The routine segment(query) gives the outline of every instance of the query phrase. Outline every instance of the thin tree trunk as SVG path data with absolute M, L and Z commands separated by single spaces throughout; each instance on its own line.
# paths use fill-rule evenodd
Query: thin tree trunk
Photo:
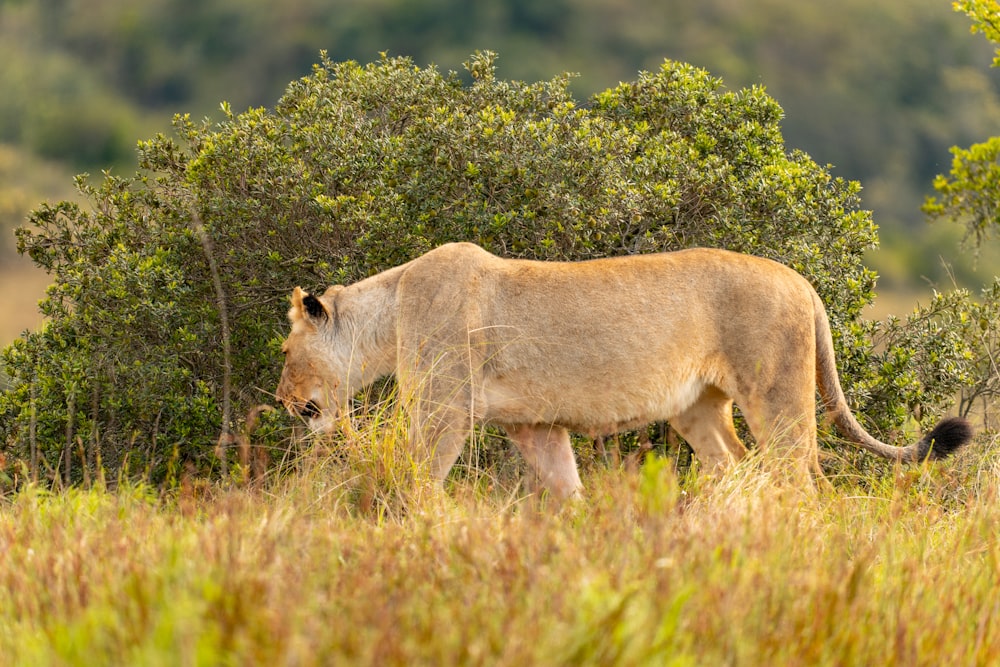
M 38 480 L 38 458 L 37 435 L 37 383 L 32 380 L 30 391 L 30 399 L 31 403 L 30 408 L 29 437 L 31 476 L 31 481 L 36 484 Z
M 222 283 L 214 253 L 212 242 L 197 212 L 192 210 L 192 221 L 199 237 L 209 266 L 215 292 L 220 321 L 220 332 L 222 340 L 223 364 L 222 408 L 222 431 L 219 438 L 218 447 L 220 454 L 221 471 L 224 477 L 228 474 L 227 465 L 226 449 L 232 437 L 231 378 L 232 374 L 230 332 L 227 305 Z
M 67 487 L 71 484 L 73 450 L 73 436 L 75 417 L 75 393 L 70 393 L 67 402 L 67 417 L 65 433 L 64 466 L 64 482 Z

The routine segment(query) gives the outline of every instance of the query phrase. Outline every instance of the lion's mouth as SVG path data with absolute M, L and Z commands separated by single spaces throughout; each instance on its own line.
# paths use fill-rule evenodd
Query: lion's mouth
M 290 413 L 303 418 L 312 420 L 320 417 L 322 411 L 319 405 L 314 400 L 300 401 L 296 401 L 289 400 L 283 402 Z
M 315 419 L 320 417 L 321 411 L 320 407 L 315 401 L 309 400 L 300 408 L 300 414 L 304 417 L 310 419 Z

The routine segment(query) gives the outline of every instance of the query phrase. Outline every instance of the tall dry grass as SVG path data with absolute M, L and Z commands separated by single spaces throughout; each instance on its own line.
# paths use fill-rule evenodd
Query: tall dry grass
M 247 488 L 187 483 L 166 494 L 140 486 L 50 494 L 32 487 L 2 501 L 0 518 L 0 658 L 9 665 L 468 665 L 805 665 L 996 664 L 1000 659 L 1000 558 L 996 443 L 980 443 L 952 464 L 902 470 L 879 478 L 842 478 L 814 493 L 802 493 L 751 462 L 719 479 L 678 478 L 669 460 L 654 458 L 632 473 L 595 466 L 585 471 L 585 499 L 554 514 L 523 501 L 511 470 L 459 471 L 444 495 L 423 482 L 402 442 L 403 431 L 383 422 L 349 432 L 351 446 L 317 443 L 301 454 L 294 470 Z

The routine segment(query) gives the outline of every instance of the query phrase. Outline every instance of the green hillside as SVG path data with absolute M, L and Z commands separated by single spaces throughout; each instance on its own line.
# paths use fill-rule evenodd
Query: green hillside
M 237 111 L 252 106 L 273 106 L 289 82 L 308 73 L 323 48 L 336 60 L 372 61 L 383 51 L 455 71 L 476 48 L 500 52 L 499 77 L 535 81 L 563 71 L 578 73 L 572 88 L 581 100 L 670 58 L 703 66 L 734 88 L 760 83 L 783 105 L 785 142 L 865 186 L 864 205 L 874 210 L 876 223 L 909 242 L 908 256 L 930 256 L 931 261 L 898 274 L 942 278 L 937 255 L 956 260 L 958 247 L 938 247 L 926 238 L 920 204 L 934 176 L 948 169 L 950 145 L 963 145 L 995 134 L 1000 126 L 1000 98 L 997 75 L 989 70 L 990 45 L 969 33 L 969 22 L 944 0 L 849 0 L 827 5 L 786 0 L 723 0 L 642 2 L 638 0 L 510 0 L 498 3 L 468 3 L 461 0 L 290 0 L 279 4 L 257 0 L 150 0 L 141 4 L 119 0 L 0 1 L 0 141 L 23 156 L 25 174 L 16 183 L 0 182 L 0 225 L 8 228 L 23 221 L 27 206 L 69 194 L 71 173 L 133 169 L 135 141 L 168 129 L 170 116 L 178 112 L 215 117 L 223 99 Z M 61 169 L 66 175 L 55 184 L 46 175 L 32 176 L 40 159 L 44 170 Z M 892 278 L 899 260 L 880 261 L 875 264 Z

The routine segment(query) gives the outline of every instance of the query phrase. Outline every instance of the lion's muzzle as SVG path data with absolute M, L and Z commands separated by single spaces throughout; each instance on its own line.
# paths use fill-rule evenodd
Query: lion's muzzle
M 308 419 L 314 419 L 319 417 L 321 413 L 321 409 L 315 401 L 311 400 L 303 401 L 289 400 L 282 401 L 286 408 L 291 414 Z

